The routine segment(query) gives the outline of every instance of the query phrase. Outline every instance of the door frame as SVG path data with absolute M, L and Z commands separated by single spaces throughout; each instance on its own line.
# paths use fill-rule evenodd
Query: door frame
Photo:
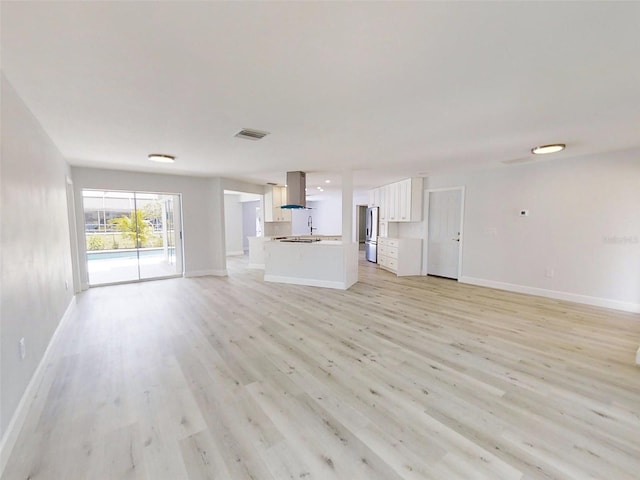
M 78 238 L 76 216 L 76 206 L 73 180 L 70 176 L 66 176 L 66 187 L 67 209 L 70 238 L 70 248 L 71 256 L 73 291 L 75 295 L 82 291 L 82 286 L 80 268 L 81 257 L 80 256 L 78 246 Z
M 461 192 L 460 211 L 460 237 L 458 257 L 458 269 L 456 282 L 462 277 L 463 257 L 464 231 L 465 190 L 466 190 L 465 186 L 453 186 L 451 187 L 446 187 L 427 189 L 426 188 L 423 201 L 424 221 L 424 225 L 425 237 L 423 243 L 423 251 L 422 274 L 424 276 L 428 275 L 428 259 L 429 221 L 429 213 L 430 193 L 435 192 L 452 191 L 456 190 Z
M 132 190 L 117 188 L 78 187 L 78 196 L 79 208 L 76 209 L 76 225 L 77 237 L 80 241 L 78 245 L 78 250 L 79 266 L 82 266 L 81 270 L 82 282 L 81 288 L 83 291 L 93 288 L 131 283 L 137 283 L 158 280 L 184 277 L 185 264 L 184 260 L 183 217 L 182 205 L 183 201 L 182 194 L 173 192 L 142 190 Z M 135 194 L 148 194 L 169 195 L 177 197 L 179 208 L 174 210 L 174 220 L 175 248 L 176 262 L 179 258 L 179 266 L 180 270 L 177 274 L 147 278 L 140 278 L 140 272 L 138 264 L 138 279 L 134 279 L 96 284 L 89 284 L 88 264 L 86 242 L 86 228 L 84 204 L 84 197 L 83 192 L 86 190 L 109 192 L 114 192 L 133 193 L 135 199 Z

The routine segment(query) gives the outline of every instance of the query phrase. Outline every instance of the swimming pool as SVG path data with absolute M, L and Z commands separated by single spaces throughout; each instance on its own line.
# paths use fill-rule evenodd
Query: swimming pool
M 145 248 L 140 250 L 133 249 L 93 251 L 87 252 L 87 260 L 93 261 L 113 259 L 128 259 L 126 258 L 134 259 L 138 258 L 138 251 L 140 258 L 144 258 L 164 255 L 164 248 Z M 169 255 L 173 255 L 175 248 L 171 247 L 169 250 Z

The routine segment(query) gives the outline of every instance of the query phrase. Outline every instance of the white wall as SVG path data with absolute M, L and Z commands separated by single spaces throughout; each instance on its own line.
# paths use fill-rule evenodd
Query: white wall
M 465 175 L 432 177 L 426 179 L 425 189 L 465 185 L 465 197 L 462 281 L 493 286 L 633 311 L 640 311 L 640 150 L 626 151 L 514 166 Z M 529 209 L 529 217 L 517 216 L 520 209 Z M 549 267 L 555 271 L 552 279 L 544 275 Z
M 264 185 L 260 185 L 249 183 L 233 179 L 223 178 L 221 179 L 224 189 L 224 190 L 228 190 L 258 195 L 263 195 L 267 187 Z
M 307 203 L 313 210 L 302 210 L 293 212 L 303 217 L 303 223 L 301 220 L 300 224 L 304 223 L 304 233 L 308 235 L 309 231 L 307 226 L 307 217 L 312 214 L 314 230 L 314 234 L 323 235 L 342 235 L 342 194 L 340 190 L 326 190 L 320 195 L 313 195 L 318 198 Z
M 292 210 L 291 235 L 308 235 L 310 232 L 308 224 L 308 217 L 311 216 L 313 220 L 314 234 L 321 235 L 342 235 L 342 192 L 338 189 L 326 189 L 320 194 L 315 194 L 312 196 L 313 200 L 307 200 L 307 206 L 311 209 Z M 368 201 L 368 191 L 354 191 L 353 196 L 353 238 L 357 239 L 357 205 L 367 205 Z
M 353 204 L 356 205 L 368 205 L 369 198 L 368 191 L 369 190 L 354 190 L 353 195 Z
M 310 229 L 308 225 L 309 217 L 312 218 L 314 229 L 314 234 L 322 234 L 316 229 L 319 205 L 322 202 L 312 201 L 307 201 L 306 203 L 307 209 L 291 210 L 292 219 L 291 226 L 291 235 L 310 235 Z
M 5 437 L 7 428 L 26 389 L 59 323 L 72 299 L 72 282 L 69 225 L 67 212 L 66 189 L 67 165 L 61 154 L 2 73 L 0 185 L 1 189 L 0 238 L 2 267 L 1 271 L 0 318 L 0 436 Z M 24 360 L 20 359 L 18 341 L 25 337 L 26 355 Z
M 88 288 L 85 256 L 86 252 L 84 239 L 82 199 L 82 188 L 95 189 L 160 192 L 181 194 L 183 217 L 184 267 L 186 276 L 211 275 L 226 275 L 226 268 L 224 214 L 224 196 L 220 179 L 146 173 L 77 167 L 72 167 L 72 173 L 74 182 L 78 228 L 80 257 L 80 266 L 83 288 Z
M 242 209 L 242 228 L 243 250 L 249 252 L 249 244 L 248 237 L 254 237 L 257 235 L 256 226 L 256 221 L 258 217 L 256 211 L 260 206 L 260 201 L 258 200 L 242 201 L 242 197 L 241 195 Z
M 243 254 L 243 210 L 239 194 L 224 194 L 225 233 L 226 255 L 239 255 Z

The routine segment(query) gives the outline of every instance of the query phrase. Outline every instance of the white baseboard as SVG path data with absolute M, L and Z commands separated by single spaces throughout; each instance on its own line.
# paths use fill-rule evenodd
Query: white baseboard
M 521 293 L 584 304 L 636 313 L 640 313 L 640 304 L 584 295 L 519 285 L 472 277 L 463 276 L 458 279 L 461 283 L 470 284 Z
M 309 279 L 294 277 L 289 277 L 273 275 L 264 275 L 264 281 L 278 283 L 292 284 L 335 289 L 346 290 L 354 284 L 347 284 L 346 282 L 321 280 L 315 279 Z
M 226 253 L 226 256 L 242 256 L 244 255 L 244 251 L 240 250 L 242 251 L 230 251 Z
M 214 268 L 210 270 L 203 270 L 197 271 L 185 272 L 184 277 L 191 277 L 212 276 L 228 276 L 228 273 L 226 269 L 215 270 Z
M 0 442 L 0 477 L 2 477 L 6 464 L 24 424 L 28 412 L 39 387 L 43 379 L 47 364 L 49 363 L 52 349 L 63 326 L 71 318 L 76 306 L 76 297 L 74 296 L 71 300 L 58 324 L 38 365 L 28 384 Z

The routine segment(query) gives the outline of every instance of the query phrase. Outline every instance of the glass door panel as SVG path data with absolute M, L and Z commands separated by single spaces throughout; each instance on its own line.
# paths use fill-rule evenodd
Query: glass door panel
M 182 271 L 182 256 L 180 227 L 180 195 L 153 193 L 83 190 L 88 277 L 90 286 L 180 275 Z
M 144 279 L 178 275 L 182 273 L 182 262 L 177 259 L 182 259 L 181 250 L 176 251 L 179 243 L 180 228 L 174 228 L 181 223 L 176 221 L 179 201 L 179 197 L 175 195 L 163 194 L 153 194 L 153 198 L 148 194 L 145 198 L 140 193 L 138 197 L 138 208 L 144 212 L 142 229 L 146 234 L 147 241 L 144 248 L 140 249 L 139 265 L 140 271 L 140 278 Z

